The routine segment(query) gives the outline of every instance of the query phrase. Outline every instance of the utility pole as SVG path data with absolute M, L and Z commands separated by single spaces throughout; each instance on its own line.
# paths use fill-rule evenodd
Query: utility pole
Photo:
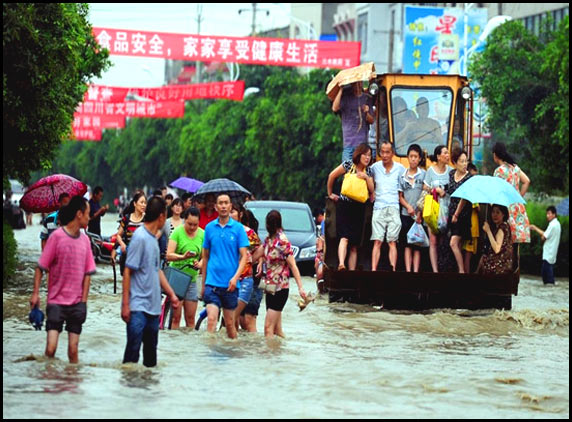
M 257 3 L 252 3 L 252 22 L 251 27 L 252 25 L 251 35 L 254 37 L 256 34 L 256 11 Z
M 266 9 L 260 9 L 257 7 L 257 3 L 252 3 L 252 9 L 241 9 L 238 11 L 239 15 L 243 12 L 247 12 L 252 11 L 251 35 L 253 38 L 256 34 L 256 14 L 258 10 L 264 11 L 266 12 L 266 16 L 270 16 L 270 11 Z
M 197 17 L 194 19 L 197 23 L 197 35 L 200 35 L 201 27 L 201 22 L 203 21 L 202 12 L 203 8 L 202 4 L 198 4 L 197 7 Z M 199 60 L 196 63 L 196 77 L 197 83 L 201 83 L 202 81 L 202 64 Z

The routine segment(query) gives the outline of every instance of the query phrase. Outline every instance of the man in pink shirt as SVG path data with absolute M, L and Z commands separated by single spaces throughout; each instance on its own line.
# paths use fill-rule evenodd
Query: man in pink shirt
M 47 306 L 46 310 L 47 318 L 46 329 L 48 333 L 45 355 L 49 357 L 54 357 L 57 349 L 58 340 L 65 320 L 69 337 L 68 356 L 70 363 L 78 363 L 78 348 L 82 325 L 85 321 L 87 312 L 87 302 L 91 278 L 96 269 L 89 239 L 80 229 L 85 229 L 89 222 L 89 205 L 86 199 L 80 196 L 74 196 L 68 204 L 59 211 L 61 226 L 49 237 L 38 263 L 35 274 L 33 294 L 30 299 L 31 309 L 40 304 L 39 291 L 42 279 L 43 272 L 49 271 Z

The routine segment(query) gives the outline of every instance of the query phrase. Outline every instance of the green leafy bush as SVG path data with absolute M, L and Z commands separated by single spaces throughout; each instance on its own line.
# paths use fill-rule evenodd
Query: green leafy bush
M 11 228 L 10 224 L 3 220 L 3 288 L 7 285 L 9 279 L 14 273 L 16 265 L 16 261 L 17 245 L 12 228 Z

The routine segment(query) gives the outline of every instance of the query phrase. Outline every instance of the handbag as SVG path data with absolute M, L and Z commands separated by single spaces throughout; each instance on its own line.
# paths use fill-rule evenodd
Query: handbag
M 171 287 L 179 299 L 183 299 L 190 284 L 192 280 L 192 276 L 174 267 L 170 266 L 164 269 L 164 273 Z
M 273 295 L 276 293 L 277 289 L 277 285 L 273 284 L 266 284 L 265 282 L 265 288 L 264 290 L 266 294 L 270 294 Z
M 261 278 L 261 279 L 258 285 L 258 289 L 263 290 L 265 293 L 274 295 L 276 292 L 277 286 L 274 284 L 267 284 L 264 278 Z
M 345 174 L 341 189 L 341 194 L 353 200 L 361 203 L 365 203 L 368 198 L 368 190 L 366 181 L 358 177 L 356 173 L 355 165 L 352 165 L 350 171 Z
M 434 189 L 432 193 L 425 196 L 425 201 L 423 211 L 423 218 L 427 224 L 431 231 L 435 235 L 439 234 L 438 223 L 439 214 L 440 206 L 438 201 L 436 197 L 437 195 Z
M 277 285 L 273 284 L 266 283 L 267 266 L 266 262 L 262 262 L 262 276 L 260 277 L 260 281 L 258 285 L 258 289 L 260 289 L 264 291 L 264 293 L 273 295 L 276 293 Z M 265 256 L 267 253 L 267 246 L 265 243 Z M 275 239 L 276 243 L 277 239 Z
M 427 235 L 421 224 L 415 222 L 411 227 L 407 234 L 407 243 L 415 245 L 422 247 L 429 247 L 429 240 Z

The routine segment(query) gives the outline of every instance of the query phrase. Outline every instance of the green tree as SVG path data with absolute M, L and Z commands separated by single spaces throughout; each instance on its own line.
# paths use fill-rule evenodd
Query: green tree
M 490 113 L 488 124 L 495 141 L 505 142 L 521 166 L 532 179 L 531 190 L 555 193 L 569 192 L 569 128 L 568 117 L 569 89 L 568 69 L 569 63 L 568 42 L 568 16 L 554 33 L 544 32 L 540 38 L 526 30 L 520 21 L 510 21 L 495 30 L 487 40 L 487 45 L 482 53 L 473 59 L 469 72 L 481 86 L 482 96 L 486 98 Z M 560 171 L 554 171 L 554 163 L 560 163 Z
M 546 97 L 541 100 L 536 108 L 535 122 L 540 125 L 546 130 L 553 133 L 555 143 L 559 145 L 568 158 L 569 140 L 569 18 L 567 15 L 560 23 L 558 29 L 553 33 L 549 34 L 550 38 L 543 51 L 540 69 L 541 74 L 548 78 L 552 88 Z
M 337 163 L 341 144 L 341 125 L 339 120 L 330 110 L 331 105 L 324 92 L 324 82 L 329 79 L 325 71 L 316 70 L 306 77 L 301 77 L 293 73 L 271 75 L 264 83 L 264 96 L 249 114 L 247 136 L 245 145 L 249 156 L 254 158 L 253 178 L 262 182 L 264 197 L 308 202 L 313 206 L 323 206 L 326 189 L 327 176 Z
M 65 4 L 53 3 L 3 3 L 3 178 L 12 177 L 28 183 L 31 171 L 49 167 L 63 138 L 69 137 L 74 110 L 82 99 L 90 79 L 101 74 L 110 64 L 107 51 L 100 50 L 92 32 L 92 28 L 87 20 L 88 4 L 70 3 Z
M 157 187 L 183 175 L 205 181 L 215 178 L 228 177 L 242 184 L 260 198 L 306 201 L 313 207 L 323 206 L 328 173 L 338 164 L 342 141 L 340 119 L 330 110 L 331 104 L 323 91 L 330 77 L 326 71 L 316 70 L 303 77 L 291 68 L 252 67 L 241 74 L 250 81 L 247 85 L 261 88 L 260 93 L 247 97 L 241 102 L 225 101 L 188 101 L 183 119 L 131 119 L 124 130 L 116 131 L 104 131 L 103 141 L 96 143 L 65 142 L 53 167 L 59 171 L 71 174 L 92 185 L 101 184 L 107 192 L 120 192 L 124 186 L 132 189 L 145 186 Z

